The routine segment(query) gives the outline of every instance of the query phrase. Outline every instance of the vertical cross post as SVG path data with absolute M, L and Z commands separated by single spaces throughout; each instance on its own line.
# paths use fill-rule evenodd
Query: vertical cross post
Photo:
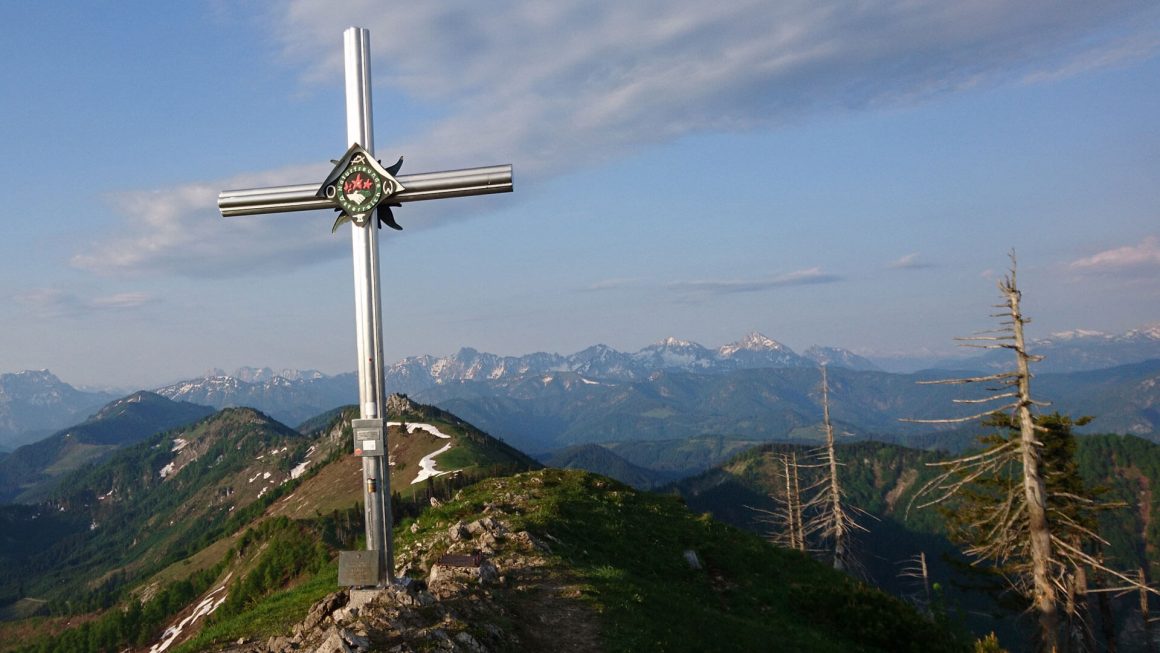
M 343 210 L 332 231 L 345 221 L 351 222 L 359 391 L 359 419 L 352 422 L 356 455 L 362 457 L 367 556 L 373 561 L 373 582 L 381 586 L 394 581 L 393 521 L 390 499 L 389 449 L 387 445 L 378 247 L 378 226 L 381 222 L 399 229 L 388 207 L 407 202 L 507 192 L 513 191 L 511 165 L 503 165 L 396 176 L 403 159 L 386 170 L 374 159 L 369 38 L 367 29 L 352 27 L 344 31 L 344 49 L 348 152 L 324 183 L 221 191 L 217 202 L 223 217 L 328 209 Z M 366 561 L 364 554 L 352 553 L 352 565 L 357 567 L 346 583 L 340 556 L 340 584 L 368 585 L 368 574 L 361 573 Z
M 356 225 L 351 229 L 355 299 L 359 392 L 360 398 L 359 409 L 361 419 L 380 419 L 385 421 L 385 397 L 383 387 L 381 323 L 381 304 L 379 288 L 378 230 L 374 220 L 369 220 L 363 227 Z M 347 142 L 362 144 L 367 153 L 374 154 L 370 63 L 369 30 L 350 26 L 344 33 L 345 82 L 347 123 Z M 362 456 L 366 546 L 368 550 L 379 552 L 379 584 L 394 581 L 394 560 L 388 450 L 384 456 Z

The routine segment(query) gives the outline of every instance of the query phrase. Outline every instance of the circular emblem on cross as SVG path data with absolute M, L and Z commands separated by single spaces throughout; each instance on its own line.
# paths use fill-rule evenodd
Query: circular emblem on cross
M 339 161 L 334 161 L 335 167 L 315 195 L 332 200 L 340 214 L 335 223 L 332 232 L 345 222 L 350 221 L 361 227 L 370 223 L 372 214 L 378 209 L 379 223 L 401 229 L 394 220 L 389 207 L 399 205 L 390 198 L 405 189 L 394 176 L 402 166 L 402 157 L 392 166 L 384 167 L 356 142 Z
M 385 180 L 370 166 L 363 163 L 353 163 L 340 175 L 335 184 L 336 195 L 335 199 L 341 208 L 353 218 L 361 218 L 370 213 L 385 196 L 384 184 Z

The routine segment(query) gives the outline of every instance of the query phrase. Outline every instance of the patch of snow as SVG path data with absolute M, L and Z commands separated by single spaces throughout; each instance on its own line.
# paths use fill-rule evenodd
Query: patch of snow
M 263 473 L 262 477 L 265 481 L 265 479 L 269 479 L 272 475 L 272 473 L 267 471 Z
M 290 479 L 296 479 L 303 474 L 306 470 L 311 461 L 305 460 L 290 470 Z
M 211 614 L 226 600 L 225 586 L 222 585 L 211 592 L 196 606 L 190 615 L 165 630 L 160 640 L 150 648 L 149 653 L 162 653 L 179 637 L 186 628 L 198 620 Z
M 431 477 L 449 473 L 446 471 L 437 471 L 435 457 L 444 453 L 452 447 L 452 443 L 448 443 L 443 447 L 436 451 L 429 454 L 421 459 L 420 464 L 420 471 L 411 484 L 417 484 Z
M 589 385 L 602 385 L 602 384 L 596 381 L 592 380 L 582 377 L 580 377 L 580 381 L 584 384 Z
M 415 430 L 422 430 L 438 438 L 445 439 L 450 439 L 452 436 L 442 433 L 439 429 L 433 425 L 422 423 L 415 423 L 407 422 L 406 429 L 408 434 L 413 434 Z M 402 422 L 393 421 L 387 423 L 387 426 L 402 426 Z
M 181 450 L 186 447 L 189 443 L 186 439 L 182 438 L 175 438 L 173 442 L 173 446 L 171 451 L 176 452 Z
M 160 478 L 164 479 L 175 471 L 176 467 L 176 462 L 170 462 L 161 469 L 159 473 Z

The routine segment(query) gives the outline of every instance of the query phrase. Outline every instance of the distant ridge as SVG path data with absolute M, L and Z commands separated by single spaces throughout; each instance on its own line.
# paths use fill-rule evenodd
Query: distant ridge
M 1160 359 L 1160 323 L 1141 327 L 1119 334 L 1111 334 L 1098 331 L 1078 329 L 1053 333 L 1046 337 L 1034 340 L 1029 345 L 1030 350 L 1044 359 L 1035 366 L 1039 372 L 1075 372 L 1102 369 L 1141 362 L 1152 359 Z M 983 355 L 958 362 L 959 368 L 966 364 L 969 368 L 990 370 L 998 369 L 1007 362 L 1005 352 L 991 351 Z
M 79 422 L 100 406 L 115 398 L 113 394 L 102 392 L 88 392 L 77 389 L 61 380 L 47 369 L 0 374 L 0 449 L 11 450 L 44 437 L 56 430 Z
M 692 371 L 717 375 L 740 369 L 793 367 L 810 368 L 822 363 L 856 369 L 875 369 L 872 363 L 846 350 L 837 347 L 815 348 L 805 357 L 761 333 L 751 332 L 739 341 L 713 349 L 671 336 L 631 354 L 603 345 L 595 345 L 569 356 L 540 352 L 519 356 L 499 356 L 466 347 L 449 356 L 421 355 L 406 358 L 384 368 L 385 388 L 390 393 L 414 394 L 435 386 L 471 381 L 497 382 L 566 372 L 576 374 L 580 382 L 643 381 L 658 370 Z M 352 402 L 357 396 L 357 381 L 353 373 L 328 376 L 318 371 L 243 367 L 229 374 L 217 369 L 204 376 L 156 388 L 157 393 L 170 399 L 217 407 L 248 406 L 263 411 L 283 423 L 296 424 L 321 412 Z
M 186 425 L 214 413 L 212 408 L 184 402 L 175 402 L 150 392 L 140 391 L 107 404 L 85 421 L 62 430 L 42 440 L 20 447 L 0 461 L 0 504 L 13 502 L 30 503 L 44 498 L 62 477 L 82 467 L 100 462 L 117 450 L 169 429 Z
M 909 438 L 916 430 L 897 421 L 929 408 L 933 394 L 913 385 L 920 378 L 937 378 L 940 373 L 898 374 L 883 372 L 867 359 L 842 348 L 812 346 L 800 354 L 773 339 L 753 331 L 736 341 L 714 349 L 671 336 L 630 354 L 599 344 L 567 356 L 541 352 L 518 356 L 501 356 L 466 347 L 449 356 L 424 355 L 406 358 L 384 368 L 386 391 L 403 393 L 453 411 L 531 451 L 540 453 L 580 443 L 680 437 L 713 433 L 752 436 L 760 439 L 814 437 L 810 426 L 817 423 L 816 368 L 822 364 L 841 372 L 879 375 L 856 382 L 856 393 L 847 397 L 848 430 L 876 437 L 905 437 L 914 446 L 958 446 L 935 436 L 923 445 Z M 1064 411 L 1072 409 L 1099 417 L 1088 430 L 1124 432 L 1151 438 L 1160 431 L 1151 386 L 1130 386 L 1154 378 L 1153 369 L 1141 361 L 1160 358 L 1160 328 L 1142 328 L 1117 336 L 1082 331 L 1059 334 L 1032 344 L 1032 352 L 1047 357 L 1033 371 L 1046 375 L 1054 369 L 1077 369 L 1066 376 L 1044 376 L 1043 394 Z M 233 374 L 194 379 L 157 390 L 165 397 L 218 407 L 252 406 L 289 425 L 352 401 L 358 394 L 354 374 L 328 376 L 312 371 L 243 368 Z M 1000 353 L 946 362 L 942 369 L 988 370 L 1005 364 Z M 1086 371 L 1098 361 L 1128 361 L 1104 375 Z M 953 397 L 939 395 L 938 411 L 944 411 Z
M 794 437 L 795 430 L 815 422 L 816 400 L 801 398 L 811 393 L 815 369 L 820 365 L 852 372 L 885 374 L 873 392 L 905 382 L 906 392 L 891 392 L 892 399 L 857 396 L 871 422 L 855 421 L 850 425 L 860 432 L 898 432 L 902 397 L 914 394 L 907 374 L 886 374 L 865 358 L 842 348 L 813 346 L 800 353 L 758 332 L 751 332 L 736 341 L 714 348 L 670 336 L 630 354 L 599 344 L 569 355 L 540 352 L 519 356 L 501 356 L 466 347 L 449 356 L 412 356 L 385 367 L 385 389 L 446 407 L 537 452 L 583 442 L 605 442 L 624 439 L 625 429 L 633 428 L 655 438 L 712 433 L 753 433 L 770 430 L 764 437 Z M 1114 335 L 1084 330 L 1061 332 L 1031 343 L 1033 353 L 1046 357 L 1033 371 L 1044 376 L 1061 370 L 1077 376 L 1057 377 L 1044 395 L 1059 406 L 1099 417 L 1090 428 L 1153 437 L 1160 429 L 1148 380 L 1154 378 L 1145 361 L 1160 360 L 1160 326 L 1153 325 Z M 321 413 L 355 401 L 358 383 L 353 373 L 330 376 L 314 370 L 242 368 L 228 375 L 222 371 L 155 389 L 161 397 L 219 408 L 243 406 L 255 408 L 286 424 L 295 425 Z M 114 396 L 79 391 L 44 370 L 0 375 L 0 450 L 11 450 L 79 421 Z M 745 379 L 727 399 L 740 413 L 704 406 L 708 412 L 692 421 L 707 425 L 689 433 L 691 425 L 683 405 L 649 395 L 654 392 L 688 393 L 681 386 L 721 385 L 723 377 L 741 374 Z M 940 368 L 984 371 L 1004 368 L 1003 352 L 989 352 L 981 357 L 941 361 Z M 774 389 L 744 373 L 799 379 L 788 385 L 778 382 L 774 396 L 744 395 L 745 387 L 758 392 Z M 577 408 L 599 406 L 610 400 L 614 409 L 578 421 Z M 702 376 L 669 387 L 681 373 Z M 627 392 L 640 411 L 616 399 Z M 1095 375 L 1093 368 L 1112 371 Z

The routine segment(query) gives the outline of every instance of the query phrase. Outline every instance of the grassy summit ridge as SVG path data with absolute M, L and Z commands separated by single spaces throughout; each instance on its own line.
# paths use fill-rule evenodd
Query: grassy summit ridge
M 372 650 L 387 650 L 402 644 L 413 650 L 470 637 L 487 643 L 487 650 L 711 651 L 953 651 L 966 649 L 947 629 L 926 619 L 905 603 L 833 571 L 800 554 L 779 549 L 752 535 L 688 511 L 676 497 L 638 492 L 611 479 L 583 472 L 548 469 L 481 481 L 458 492 L 456 497 L 399 526 L 396 537 L 400 565 L 411 577 L 425 579 L 440 599 L 400 616 L 397 605 L 388 617 L 365 612 L 347 628 L 368 634 Z M 295 606 L 297 613 L 279 621 L 286 624 L 305 615 L 304 602 L 279 594 L 216 626 L 180 650 L 211 650 L 224 645 L 236 651 L 265 651 L 264 644 L 275 632 L 253 632 L 254 615 L 276 604 Z M 482 544 L 498 568 L 498 580 L 468 583 L 457 596 L 439 592 L 428 572 L 441 555 Z M 503 525 L 498 542 L 480 536 L 464 541 L 447 534 L 479 520 Z M 685 557 L 687 551 L 695 551 L 702 568 L 693 568 Z M 306 584 L 320 598 L 334 587 Z M 292 629 L 308 649 L 312 634 Z

